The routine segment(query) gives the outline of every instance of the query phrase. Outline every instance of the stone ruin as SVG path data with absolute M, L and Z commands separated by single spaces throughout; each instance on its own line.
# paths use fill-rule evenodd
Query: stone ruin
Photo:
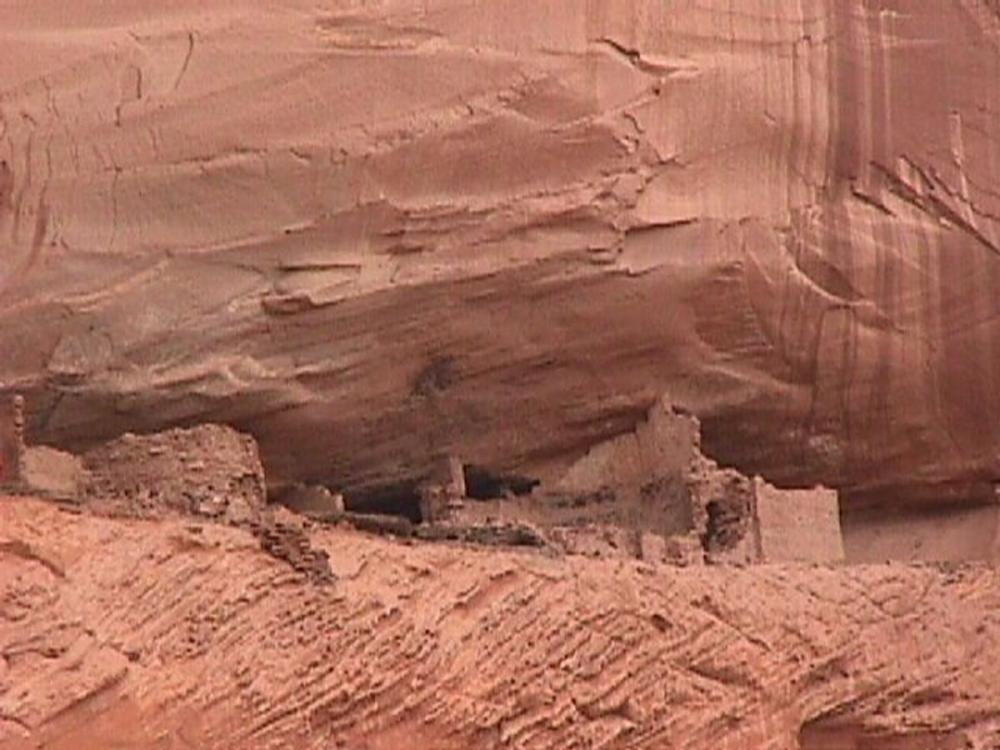
M 525 522 L 538 526 L 553 543 L 567 552 L 597 556 L 622 556 L 681 564 L 783 562 L 839 562 L 844 560 L 837 491 L 820 487 L 795 490 L 777 489 L 761 479 L 720 467 L 701 452 L 700 424 L 695 417 L 676 412 L 664 399 L 653 406 L 634 431 L 592 447 L 552 488 L 538 488 L 529 496 L 487 501 L 451 502 L 450 520 L 459 524 L 476 524 Z
M 21 396 L 17 395 L 0 400 L 0 487 L 13 492 L 20 486 L 25 448 L 23 431 L 24 427 L 24 401 Z
M 250 437 L 222 425 L 206 424 L 190 429 L 173 429 L 150 435 L 136 435 L 129 433 L 85 453 L 83 459 L 87 475 L 84 493 L 86 502 L 107 512 L 141 516 L 159 515 L 168 512 L 220 520 L 235 524 L 247 523 L 257 516 L 266 504 L 266 484 L 256 442 Z
M 73 455 L 45 446 L 31 446 L 26 443 L 24 431 L 25 419 L 25 403 L 22 396 L 14 395 L 2 400 L 0 404 L 0 490 L 10 493 L 26 493 L 58 500 L 71 500 L 78 497 L 85 475 L 81 461 Z
M 456 456 L 442 457 L 430 474 L 413 483 L 414 509 L 405 500 L 408 490 L 393 487 L 396 499 L 376 511 L 365 500 L 345 503 L 344 497 L 322 486 L 298 484 L 283 488 L 277 495 L 280 504 L 323 522 L 345 522 L 360 530 L 426 540 L 450 540 L 481 544 L 547 547 L 566 553 L 603 557 L 622 557 L 677 564 L 787 562 L 839 562 L 844 560 L 837 491 L 819 487 L 791 490 L 775 488 L 759 477 L 748 477 L 733 469 L 721 468 L 702 453 L 700 423 L 692 416 L 676 412 L 666 400 L 659 401 L 633 431 L 594 446 L 551 485 L 540 485 L 523 492 L 504 491 L 507 478 L 487 475 L 497 486 L 497 497 L 475 496 L 474 484 L 484 479 L 482 467 L 464 466 Z
M 190 429 L 173 429 L 149 435 L 126 434 L 85 453 L 83 457 L 87 478 L 82 499 L 89 509 L 104 513 L 143 517 L 157 517 L 166 514 L 197 518 L 247 528 L 258 540 L 264 551 L 318 584 L 329 584 L 335 580 L 325 551 L 313 547 L 303 525 L 277 519 L 267 506 L 267 488 L 256 440 L 229 427 L 216 424 L 204 424 Z
M 225 426 L 209 424 L 189 429 L 174 429 L 150 435 L 126 434 L 78 456 L 46 446 L 27 444 L 24 431 L 24 398 L 15 395 L 0 402 L 0 488 L 9 493 L 19 493 L 84 505 L 104 513 L 139 517 L 163 515 L 172 512 L 221 520 L 239 524 L 250 520 L 266 505 L 266 486 L 256 444 L 252 438 Z
M 429 480 L 421 484 L 419 489 L 420 499 L 419 506 L 422 519 L 429 522 L 436 522 L 449 519 L 455 512 L 464 508 L 464 499 L 467 493 L 463 466 L 460 460 L 453 456 L 448 456 L 439 464 L 435 473 Z
M 303 525 L 276 519 L 266 504 L 267 494 L 264 473 L 255 440 L 224 425 L 206 424 L 190 429 L 173 429 L 151 435 L 126 434 L 87 452 L 81 458 L 49 447 L 27 445 L 24 436 L 24 399 L 16 396 L 0 403 L 0 491 L 41 497 L 61 501 L 80 512 L 139 518 L 184 517 L 245 527 L 256 536 L 263 550 L 317 583 L 328 584 L 335 580 L 325 551 L 313 548 Z
M 548 546 L 571 554 L 623 557 L 678 564 L 784 562 L 836 562 L 844 560 L 837 491 L 821 488 L 786 490 L 718 465 L 701 452 L 700 424 L 696 418 L 678 412 L 662 399 L 633 431 L 594 446 L 551 485 L 534 487 L 527 493 L 486 500 L 470 498 L 466 480 L 469 469 L 451 455 L 416 486 L 420 523 L 401 517 L 348 511 L 342 495 L 322 486 L 298 484 L 283 488 L 280 503 L 302 517 L 325 522 L 345 522 L 363 530 L 431 540 L 454 540 L 482 544 Z M 147 435 L 126 434 L 78 457 L 43 446 L 27 446 L 24 437 L 24 400 L 15 396 L 0 406 L 0 488 L 77 503 L 94 512 L 135 517 L 186 516 L 244 526 L 255 532 L 264 548 L 315 579 L 326 582 L 331 575 L 323 554 L 310 549 L 308 537 L 288 524 L 277 524 L 267 510 L 267 487 L 255 440 L 228 427 L 210 424 Z

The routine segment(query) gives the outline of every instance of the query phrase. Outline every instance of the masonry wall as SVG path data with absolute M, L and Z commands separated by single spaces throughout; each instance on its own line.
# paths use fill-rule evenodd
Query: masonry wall
M 547 500 L 554 516 L 578 520 L 588 519 L 599 522 L 617 524 L 637 532 L 650 532 L 664 537 L 690 533 L 694 527 L 687 478 L 691 466 L 700 454 L 700 426 L 695 418 L 674 412 L 666 401 L 661 400 L 651 408 L 646 419 L 632 432 L 594 446 L 570 468 L 555 488 L 555 500 Z
M 846 559 L 839 513 L 838 491 L 820 487 L 801 490 L 785 490 L 776 488 L 758 477 L 754 481 L 756 522 L 760 559 L 765 562 L 838 562 Z
M 568 492 L 583 492 L 594 491 L 604 487 L 640 487 L 658 476 L 681 475 L 686 471 L 700 448 L 700 426 L 696 418 L 673 412 L 666 402 L 660 401 L 651 408 L 646 420 L 637 425 L 634 431 L 599 444 L 593 447 L 569 469 L 557 485 L 557 489 Z
M 23 436 L 23 401 L 17 396 L 0 397 L 0 486 L 14 487 L 20 483 L 24 449 Z

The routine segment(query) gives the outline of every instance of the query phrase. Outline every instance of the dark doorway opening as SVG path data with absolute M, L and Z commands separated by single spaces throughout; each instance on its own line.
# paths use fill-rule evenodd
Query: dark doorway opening
M 510 495 L 520 496 L 530 494 L 534 488 L 540 484 L 540 480 L 515 474 L 503 474 L 494 472 L 484 467 L 468 463 L 464 468 L 464 475 L 466 487 L 466 494 L 468 498 L 482 500 L 501 499 Z
M 414 523 L 420 523 L 422 519 L 419 485 L 417 480 L 402 480 L 402 481 L 375 486 L 359 490 L 346 494 L 344 500 L 345 510 L 356 513 L 398 516 L 405 518 Z

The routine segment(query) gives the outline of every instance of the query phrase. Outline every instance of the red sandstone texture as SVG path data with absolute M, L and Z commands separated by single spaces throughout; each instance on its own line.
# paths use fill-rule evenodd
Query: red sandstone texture
M 0 507 L 0 748 L 351 748 L 383 750 L 418 748 L 762 748 L 812 750 L 926 750 L 1000 747 L 1000 583 L 996 569 L 984 566 L 774 566 L 686 568 L 436 544 L 405 544 L 338 529 L 312 529 L 311 543 L 328 554 L 336 584 L 320 584 L 264 552 L 251 532 L 203 522 L 109 519 L 69 513 L 30 499 L 3 498 Z
M 0 380 L 25 391 L 40 442 L 76 447 L 123 433 L 207 420 L 232 423 L 255 435 L 274 481 L 325 482 L 347 490 L 423 474 L 441 452 L 494 468 L 550 479 L 595 443 L 627 430 L 662 392 L 701 417 L 712 456 L 777 482 L 875 491 L 874 502 L 983 500 L 1000 468 L 998 249 L 1000 245 L 1000 15 L 993 0 L 633 0 L 286 2 L 277 5 L 238 0 L 156 3 L 35 0 L 0 6 Z
M 488 501 L 468 496 L 484 490 L 483 477 L 450 458 L 411 501 L 423 518 L 355 513 L 329 491 L 299 487 L 287 496 L 306 516 L 264 503 L 264 475 L 253 439 L 217 425 L 116 439 L 85 454 L 75 496 L 50 495 L 48 501 L 0 494 L 0 750 L 55 748 L 488 748 L 768 748 L 796 750 L 991 749 L 1000 744 L 1000 589 L 994 557 L 971 544 L 965 552 L 980 563 L 851 565 L 843 544 L 834 492 L 820 488 L 788 492 L 715 465 L 698 450 L 698 422 L 659 403 L 632 433 L 596 447 L 572 467 L 559 487 Z M 16 441 L 24 457 L 47 456 L 21 477 L 21 489 L 50 485 L 54 467 L 78 458 Z M 920 536 L 870 524 L 861 529 L 900 546 Z
M 1000 206 L 1000 6 L 996 0 L 342 0 L 33 1 L 0 3 L 0 749 L 258 750 L 554 749 L 998 750 L 1000 743 Z

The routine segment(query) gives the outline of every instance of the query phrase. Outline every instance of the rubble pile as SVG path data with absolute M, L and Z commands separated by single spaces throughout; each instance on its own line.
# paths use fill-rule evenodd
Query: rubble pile
M 209 424 L 189 429 L 174 429 L 151 435 L 126 434 L 83 455 L 88 478 L 84 493 L 86 503 L 107 511 L 128 515 L 155 516 L 168 511 L 210 518 L 236 524 L 248 522 L 260 513 L 266 502 L 266 484 L 255 441 L 251 438 L 225 426 Z
M 318 584 L 325 585 L 333 583 L 336 579 L 330 567 L 329 556 L 325 551 L 312 546 L 309 536 L 300 525 L 267 519 L 263 519 L 250 522 L 250 528 L 259 541 L 262 549 L 274 558 L 287 562 L 292 568 Z

